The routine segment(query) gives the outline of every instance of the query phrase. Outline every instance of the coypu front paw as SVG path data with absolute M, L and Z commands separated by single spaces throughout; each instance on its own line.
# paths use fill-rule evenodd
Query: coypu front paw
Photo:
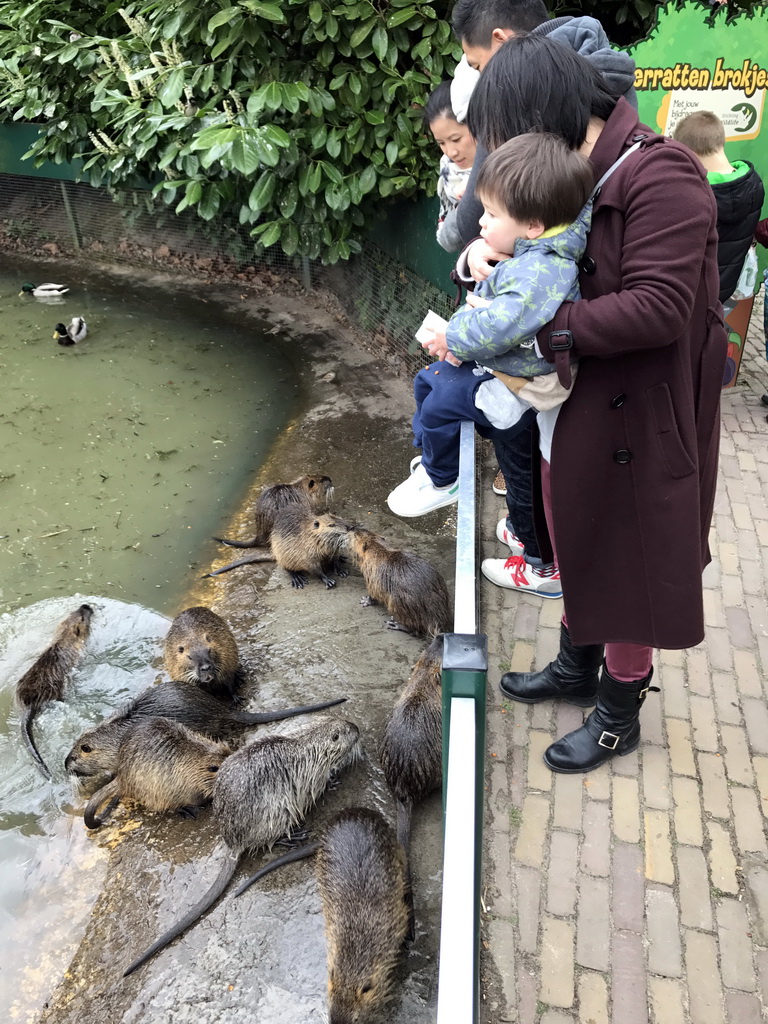
M 336 580 L 322 573 L 319 573 L 320 578 L 325 585 L 328 590 L 336 586 Z
M 402 625 L 394 619 L 389 619 L 386 623 L 386 628 L 396 631 L 402 631 L 407 633 L 411 632 L 406 627 Z
M 378 602 L 373 598 L 367 594 L 361 598 L 360 601 L 361 606 L 365 607 L 369 607 L 377 604 Z
M 290 571 L 289 574 L 291 578 L 292 587 L 299 589 L 303 589 L 305 585 L 308 581 L 308 577 L 302 574 L 302 573 Z

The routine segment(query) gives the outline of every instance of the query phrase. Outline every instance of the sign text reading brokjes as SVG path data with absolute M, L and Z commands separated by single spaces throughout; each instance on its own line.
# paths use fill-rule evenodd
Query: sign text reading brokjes
M 693 67 L 690 63 L 677 63 L 672 67 L 646 68 L 637 68 L 635 72 L 635 88 L 639 90 L 653 90 L 658 89 L 675 90 L 679 89 L 716 90 L 737 89 L 750 99 L 757 90 L 768 88 L 768 71 L 747 58 L 739 68 L 726 67 L 724 58 L 717 58 L 714 69 Z

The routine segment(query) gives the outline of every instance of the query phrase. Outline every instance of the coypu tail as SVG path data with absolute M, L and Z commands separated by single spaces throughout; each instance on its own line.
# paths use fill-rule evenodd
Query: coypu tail
M 315 842 L 291 851 L 275 859 L 260 869 L 246 880 L 233 894 L 235 898 L 241 895 L 257 881 L 273 871 L 291 863 L 306 859 L 316 854 L 321 846 L 321 842 Z
M 223 567 L 203 575 L 201 579 L 212 577 L 222 574 L 240 566 L 251 564 L 269 562 L 275 562 L 274 555 L 261 554 L 248 556 L 237 560 Z
M 25 706 L 22 711 L 21 728 L 22 738 L 34 762 L 41 773 L 49 782 L 52 778 L 51 773 L 41 756 L 36 746 L 32 731 L 32 723 L 40 708 Z
M 182 934 L 213 906 L 226 889 L 235 873 L 241 856 L 227 849 L 226 854 L 226 859 L 222 866 L 218 876 L 209 890 L 195 906 L 178 922 L 153 943 L 141 956 L 130 964 L 123 973 L 123 977 L 129 976 L 161 950 Z
M 258 725 L 282 720 L 300 715 L 324 710 L 344 702 L 349 698 L 344 697 L 321 703 L 293 708 L 280 711 L 259 713 L 239 712 L 232 712 L 233 721 L 245 725 Z
M 111 812 L 117 805 L 120 800 L 119 785 L 117 780 L 113 779 L 97 791 L 91 798 L 86 806 L 84 813 L 84 822 L 87 828 L 93 830 L 102 826 Z M 109 801 L 101 814 L 97 813 L 100 806 L 107 800 Z
M 406 905 L 408 916 L 408 940 L 413 941 L 415 937 L 415 914 L 413 898 L 411 869 L 410 864 L 410 836 L 413 805 L 412 801 L 405 801 L 397 799 L 397 838 L 403 849 L 405 856 Z
M 211 538 L 219 543 L 236 548 L 243 548 L 264 547 L 269 546 L 269 538 L 262 535 L 257 535 L 248 541 L 238 541 L 217 537 Z

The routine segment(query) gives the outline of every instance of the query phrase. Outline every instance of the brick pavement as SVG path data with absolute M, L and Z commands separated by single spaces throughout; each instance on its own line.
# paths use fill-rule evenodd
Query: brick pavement
M 482 1021 L 527 1024 L 755 1024 L 768 1018 L 768 712 L 765 671 L 768 661 L 768 427 L 759 396 L 768 390 L 760 299 L 737 386 L 723 393 L 720 477 L 711 541 L 714 560 L 705 573 L 706 641 L 694 650 L 658 652 L 655 678 L 663 692 L 648 698 L 642 713 L 641 749 L 583 776 L 552 775 L 540 758 L 547 743 L 582 722 L 581 710 L 548 702 L 531 707 L 504 700 L 497 685 L 501 672 L 544 666 L 557 651 L 561 602 L 523 597 L 483 584 L 482 603 L 490 651 L 490 666 Z M 501 508 L 484 487 L 483 536 L 492 539 Z M 494 539 L 483 544 L 483 557 L 502 555 Z

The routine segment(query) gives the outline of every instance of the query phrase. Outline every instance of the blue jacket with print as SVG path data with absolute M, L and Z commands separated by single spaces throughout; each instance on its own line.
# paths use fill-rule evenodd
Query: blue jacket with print
M 580 296 L 578 284 L 579 262 L 583 256 L 591 223 L 592 201 L 584 207 L 575 221 L 557 234 L 532 240 L 522 239 L 516 242 L 514 255 L 509 259 L 499 262 L 488 279 L 476 288 L 474 294 L 492 300 L 489 306 L 482 308 L 463 307 L 452 316 L 446 331 L 446 341 L 451 352 L 464 361 L 475 360 L 483 366 L 514 376 L 530 377 L 553 372 L 553 365 L 537 355 L 534 346 L 536 333 L 553 318 L 563 301 L 576 301 Z

